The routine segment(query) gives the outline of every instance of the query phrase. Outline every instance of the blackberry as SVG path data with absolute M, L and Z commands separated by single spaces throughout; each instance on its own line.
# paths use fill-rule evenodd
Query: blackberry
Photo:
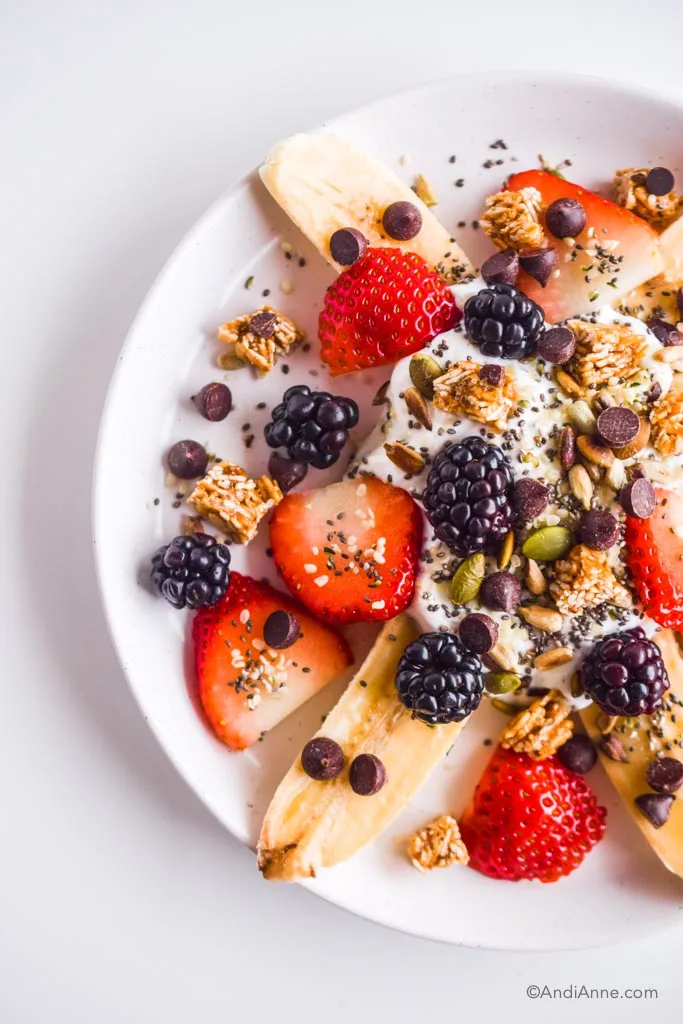
M 543 330 L 544 322 L 544 311 L 534 302 L 512 285 L 504 284 L 494 284 L 480 290 L 466 301 L 464 308 L 464 324 L 467 335 L 480 349 L 483 354 L 495 358 L 522 359 L 536 352 L 536 343 Z
M 217 542 L 213 536 L 201 533 L 188 536 L 178 536 L 167 545 L 160 547 L 152 558 L 151 582 L 155 590 L 177 609 L 187 607 L 193 609 L 215 605 L 226 593 L 229 582 L 230 551 L 227 545 Z
M 395 681 L 399 699 L 413 713 L 413 717 L 430 725 L 444 724 L 461 721 L 478 707 L 483 691 L 482 664 L 477 654 L 468 652 L 459 638 L 450 633 L 432 632 L 424 634 L 407 646 L 399 662 Z
M 434 459 L 422 500 L 436 536 L 458 554 L 464 556 L 481 551 L 494 552 L 509 530 L 514 515 L 510 500 L 513 481 L 512 469 L 501 449 L 484 441 L 480 436 L 469 436 L 462 441 L 447 444 Z
M 327 468 L 335 463 L 349 438 L 348 430 L 358 423 L 358 406 L 351 398 L 333 396 L 326 392 L 312 392 L 307 385 L 295 385 L 285 392 L 281 403 L 273 409 L 271 421 L 266 425 L 264 432 L 267 444 L 272 448 L 285 447 L 291 460 L 321 469 Z
M 669 685 L 666 669 L 658 647 L 646 638 L 645 632 L 639 627 L 611 635 L 596 643 L 582 663 L 580 674 L 585 691 L 607 715 L 628 716 L 650 715 L 661 707 L 663 695 Z

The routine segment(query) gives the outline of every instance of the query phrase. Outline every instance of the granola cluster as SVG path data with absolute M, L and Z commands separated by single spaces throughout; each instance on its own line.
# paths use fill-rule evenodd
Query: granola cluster
M 481 374 L 483 367 L 472 360 L 462 360 L 452 365 L 447 372 L 434 381 L 434 406 L 456 416 L 465 416 L 500 431 L 504 430 L 508 420 L 517 408 L 517 393 L 512 376 L 506 370 L 500 375 L 500 379 Z
M 518 249 L 535 248 L 543 245 L 545 235 L 540 219 L 542 207 L 542 197 L 540 192 L 531 186 L 520 190 L 504 190 L 487 198 L 485 202 L 486 210 L 481 220 L 481 226 L 497 247 L 504 249 L 511 248 Z
M 200 515 L 207 519 L 233 542 L 246 544 L 253 538 L 260 522 L 269 510 L 282 501 L 283 495 L 277 483 L 266 475 L 252 480 L 242 467 L 223 461 L 215 464 L 197 484 L 188 501 L 194 505 Z
M 571 549 L 566 559 L 560 559 L 554 563 L 555 578 L 551 584 L 550 589 L 558 609 L 564 615 L 576 615 L 585 609 L 607 602 L 622 607 L 629 607 L 631 603 L 630 592 L 617 579 L 608 563 L 608 553 L 580 544 Z
M 513 718 L 501 736 L 500 743 L 504 749 L 511 749 L 518 753 L 525 753 L 535 760 L 543 760 L 551 756 L 571 737 L 573 730 L 573 723 L 568 717 L 572 708 L 558 691 L 551 690 Z
M 626 324 L 602 324 L 579 320 L 571 320 L 566 324 L 575 335 L 577 344 L 576 353 L 569 365 L 574 378 L 583 386 L 592 387 L 602 385 L 615 386 L 625 379 L 629 379 L 641 371 L 640 363 L 646 351 L 647 345 L 646 339 Z
M 615 202 L 645 220 L 658 230 L 663 230 L 676 220 L 683 212 L 683 198 L 673 191 L 661 196 L 650 194 L 646 186 L 648 168 L 624 168 L 616 171 L 613 186 L 613 193 Z
M 461 837 L 457 821 L 451 815 L 442 815 L 411 836 L 408 841 L 407 848 L 408 857 L 415 868 L 424 874 L 435 868 L 444 868 L 454 864 L 466 865 L 469 861 L 469 854 Z
M 218 330 L 218 339 L 232 348 L 231 354 L 237 362 L 252 364 L 261 375 L 268 373 L 274 366 L 278 356 L 287 354 L 292 347 L 302 341 L 304 337 L 303 332 L 288 318 L 266 304 L 252 313 L 238 318 L 222 325 Z
M 683 449 L 683 389 L 679 386 L 670 390 L 653 406 L 650 418 L 652 433 L 652 442 L 655 449 L 661 456 L 668 456 L 680 453 Z

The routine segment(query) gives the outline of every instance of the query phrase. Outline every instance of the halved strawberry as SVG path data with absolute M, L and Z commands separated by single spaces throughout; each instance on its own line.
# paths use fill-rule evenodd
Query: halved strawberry
M 632 574 L 635 587 L 647 614 L 661 626 L 676 629 L 683 629 L 683 495 L 656 486 L 655 493 L 657 503 L 652 515 L 646 519 L 627 517 L 625 537 L 629 568 Z
M 198 611 L 193 622 L 194 653 L 199 698 L 209 723 L 217 737 L 233 749 L 243 750 L 255 742 L 351 664 L 354 658 L 345 639 L 334 629 L 317 621 L 288 596 L 263 583 L 232 571 L 228 593 L 216 606 Z M 266 646 L 263 637 L 264 624 L 269 615 L 279 609 L 295 614 L 302 633 L 293 645 L 284 650 L 274 650 Z
M 289 494 L 276 508 L 270 526 L 270 539 L 276 565 L 289 589 L 320 619 L 336 623 L 390 619 L 406 609 L 412 597 L 422 536 L 422 514 L 407 492 L 373 477 L 344 481 L 310 492 Z
M 613 303 L 615 299 L 658 274 L 663 266 L 657 234 L 644 220 L 605 198 L 543 170 L 530 170 L 512 175 L 506 183 L 512 191 L 532 186 L 542 194 L 544 207 L 561 198 L 572 198 L 580 202 L 586 211 L 586 227 L 576 239 L 578 246 L 570 248 L 547 232 L 548 244 L 557 248 L 559 259 L 557 276 L 551 276 L 545 287 L 522 271 L 517 282 L 518 287 L 541 306 L 548 321 L 553 323 L 594 310 L 602 305 Z

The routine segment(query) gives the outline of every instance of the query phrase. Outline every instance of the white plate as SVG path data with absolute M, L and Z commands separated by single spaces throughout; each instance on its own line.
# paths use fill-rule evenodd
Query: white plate
M 125 343 L 104 414 L 98 451 L 94 503 L 96 549 L 103 599 L 120 660 L 144 716 L 175 766 L 213 813 L 235 835 L 253 847 L 264 810 L 282 774 L 338 693 L 327 690 L 244 755 L 231 753 L 211 736 L 194 707 L 186 639 L 188 619 L 152 596 L 141 582 L 152 550 L 176 533 L 181 515 L 164 483 L 163 455 L 173 441 L 190 436 L 253 471 L 264 468 L 268 456 L 260 433 L 269 411 L 254 410 L 260 400 L 272 407 L 285 387 L 299 380 L 327 384 L 314 352 L 317 308 L 332 273 L 269 199 L 254 174 L 224 195 L 184 239 L 152 288 Z M 467 945 L 512 949 L 547 949 L 598 945 L 641 935 L 681 920 L 683 886 L 660 865 L 597 768 L 590 779 L 609 810 L 607 837 L 573 876 L 553 885 L 500 883 L 461 868 L 420 877 L 397 852 L 397 839 L 444 809 L 461 812 L 490 753 L 483 740 L 497 736 L 503 716 L 482 707 L 441 768 L 386 835 L 351 861 L 309 883 L 311 890 L 362 916 L 416 934 Z M 553 162 L 572 159 L 571 178 L 588 186 L 603 186 L 617 167 L 660 163 L 680 172 L 683 109 L 664 100 L 596 79 L 553 75 L 489 74 L 457 78 L 381 100 L 327 126 L 377 154 L 409 180 L 422 171 L 438 192 L 440 217 L 476 261 L 485 249 L 481 231 L 455 226 L 479 216 L 483 200 L 511 171 L 537 165 L 539 151 Z M 230 376 L 237 408 L 223 424 L 208 424 L 195 411 L 189 399 L 205 382 L 224 377 L 216 368 L 216 325 L 261 303 L 265 287 L 271 288 L 270 301 L 304 326 L 314 340 L 312 352 L 293 355 L 289 377 L 279 367 L 258 384 L 246 369 Z M 387 373 L 381 369 L 364 377 L 340 378 L 333 388 L 365 397 L 359 436 L 368 430 L 376 414 L 368 400 Z M 257 576 L 276 576 L 262 537 L 246 549 L 234 548 L 234 566 Z M 251 450 L 245 448 L 242 425 L 249 422 L 257 438 Z M 279 243 L 289 240 L 298 254 L 288 261 Z M 335 475 L 311 472 L 309 484 L 316 485 Z M 286 296 L 278 288 L 284 278 L 294 283 L 294 293 Z M 508 149 L 489 148 L 500 137 Z

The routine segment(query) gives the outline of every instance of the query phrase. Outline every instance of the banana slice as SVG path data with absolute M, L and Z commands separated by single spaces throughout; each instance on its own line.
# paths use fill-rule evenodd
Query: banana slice
M 681 319 L 681 315 L 676 298 L 677 289 L 683 285 L 683 216 L 663 231 L 659 237 L 660 249 L 663 259 L 663 272 L 655 278 L 641 285 L 621 298 L 617 308 L 626 313 L 631 312 L 643 319 L 654 316 L 662 317 L 675 323 Z
M 602 763 L 616 789 L 655 852 L 670 871 L 683 877 L 683 797 L 678 796 L 674 801 L 669 819 L 661 828 L 655 829 L 635 805 L 635 797 L 650 791 L 645 776 L 647 766 L 658 750 L 663 750 L 665 754 L 680 758 L 683 753 L 678 743 L 683 737 L 683 708 L 672 702 L 671 697 L 683 702 L 683 659 L 674 631 L 662 629 L 654 638 L 661 651 L 668 672 L 670 683 L 669 699 L 665 703 L 665 709 L 658 718 L 657 727 L 663 734 L 657 737 L 653 730 L 654 744 L 651 748 L 647 718 L 638 719 L 640 728 L 636 730 L 618 725 L 612 735 L 623 748 L 627 762 L 616 761 L 607 756 L 601 746 L 603 739 L 598 724 L 600 710 L 594 704 L 581 711 L 580 716 L 589 736 L 597 745 Z M 665 744 L 671 742 L 672 750 L 666 749 Z
M 268 810 L 258 844 L 259 865 L 266 879 L 293 881 L 315 876 L 318 870 L 346 860 L 385 829 L 409 801 L 454 742 L 465 722 L 432 728 L 413 719 L 396 695 L 394 681 L 397 665 L 404 648 L 418 633 L 406 614 L 386 623 L 365 661 L 318 733 L 337 741 L 345 752 L 346 768 L 334 781 L 315 782 L 305 774 L 298 758 L 278 788 Z M 348 779 L 348 763 L 361 752 L 373 753 L 383 761 L 388 780 L 377 795 L 360 797 L 351 790 Z
M 471 279 L 476 272 L 466 255 L 417 195 L 382 163 L 344 139 L 330 134 L 297 134 L 276 145 L 260 170 L 261 179 L 272 196 L 328 262 L 340 271 L 344 269 L 332 259 L 329 246 L 330 237 L 338 229 L 346 227 L 360 230 L 371 246 L 394 246 L 417 253 L 436 269 L 449 284 Z M 386 237 L 382 227 L 382 218 L 385 208 L 395 201 L 410 201 L 422 213 L 422 227 L 418 234 L 406 243 Z

